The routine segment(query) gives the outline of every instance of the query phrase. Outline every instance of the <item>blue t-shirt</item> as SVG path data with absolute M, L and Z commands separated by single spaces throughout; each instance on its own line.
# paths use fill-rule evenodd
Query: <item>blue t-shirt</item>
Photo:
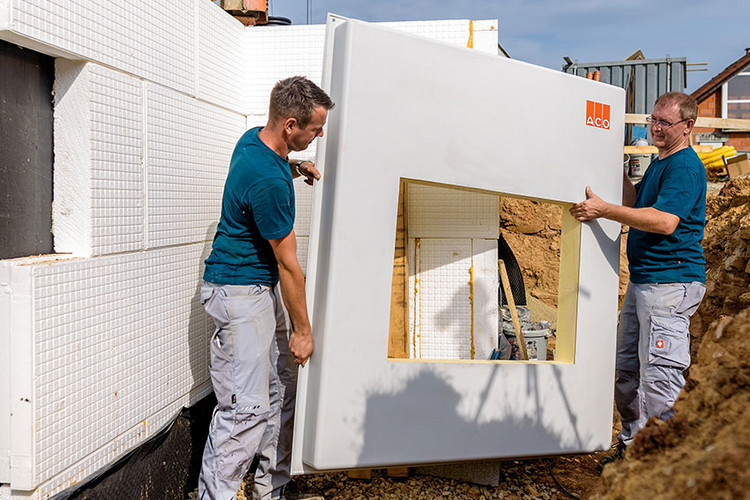
M 287 161 L 263 143 L 258 136 L 261 126 L 247 131 L 240 139 L 233 153 L 223 195 L 221 217 L 218 224 L 211 254 L 205 263 L 204 280 L 217 284 L 247 285 L 256 284 L 275 285 L 278 281 L 278 266 L 269 241 L 280 238 L 292 232 L 295 216 L 295 200 L 291 172 Z
M 676 229 L 671 235 L 662 235 L 631 228 L 628 235 L 627 250 L 631 282 L 639 284 L 656 283 L 687 283 L 695 281 L 705 283 L 705 260 L 701 244 L 705 223 L 706 197 L 706 179 L 705 168 L 692 148 L 685 148 L 661 160 L 657 159 L 650 164 L 641 181 L 636 186 L 637 196 L 634 208 L 651 207 L 678 216 L 680 220 Z

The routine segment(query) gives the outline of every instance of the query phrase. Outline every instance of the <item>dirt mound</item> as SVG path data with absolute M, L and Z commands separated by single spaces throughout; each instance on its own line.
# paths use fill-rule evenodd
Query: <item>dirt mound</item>
M 552 307 L 557 307 L 560 256 L 561 206 L 548 203 L 506 197 L 502 197 L 500 203 L 500 228 L 503 236 L 515 255 L 522 273 L 527 294 Z
M 706 295 L 700 308 L 695 315 L 691 323 L 692 347 L 692 356 L 694 361 L 701 337 L 712 321 L 728 315 L 733 315 L 750 305 L 750 178 L 744 177 L 726 183 L 719 193 L 707 199 L 707 221 L 703 243 L 705 256 L 707 261 L 707 286 Z
M 707 222 L 703 244 L 707 262 L 707 294 L 691 325 L 693 364 L 689 371 L 688 381 L 675 406 L 675 417 L 667 422 L 654 419 L 638 434 L 623 463 L 607 467 L 603 475 L 607 493 L 599 498 L 747 498 L 750 487 L 750 470 L 745 465 L 750 457 L 750 435 L 742 431 L 742 423 L 750 420 L 750 254 L 750 178 L 729 181 L 718 194 L 708 197 Z
M 622 499 L 639 498 L 678 498 L 682 499 L 705 498 L 728 499 L 747 498 L 750 487 L 750 470 L 746 465 L 750 457 L 750 435 L 742 430 L 742 425 L 750 419 L 750 307 L 735 315 L 726 317 L 713 323 L 700 346 L 697 363 L 692 369 L 688 384 L 675 405 L 675 417 L 667 422 L 654 419 L 638 434 L 623 463 L 605 468 L 603 476 L 607 493 L 602 498 Z

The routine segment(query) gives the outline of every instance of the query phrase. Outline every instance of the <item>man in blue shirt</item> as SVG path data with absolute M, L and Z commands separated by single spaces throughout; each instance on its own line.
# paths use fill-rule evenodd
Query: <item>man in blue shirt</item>
M 602 465 L 623 456 L 625 447 L 652 415 L 665 420 L 673 416 L 673 405 L 685 382 L 683 372 L 690 365 L 689 318 L 699 306 L 705 292 L 705 261 L 701 244 L 705 222 L 706 194 L 706 177 L 703 165 L 688 143 L 697 115 L 697 102 L 684 93 L 670 92 L 659 97 L 648 120 L 653 143 L 658 149 L 658 159 L 651 163 L 640 182 L 634 186 L 624 175 L 623 206 L 607 203 L 586 187 L 586 201 L 573 205 L 569 212 L 580 222 L 603 217 L 630 226 L 627 244 L 630 280 L 620 313 L 617 344 L 615 400 L 623 423 L 615 456 L 602 460 Z
M 327 94 L 308 79 L 298 76 L 279 81 L 271 91 L 268 124 L 248 130 L 240 139 L 233 153 L 223 195 L 221 215 L 210 256 L 206 261 L 201 300 L 217 326 L 210 343 L 210 371 L 217 404 L 212 417 L 199 480 L 199 499 L 233 500 L 241 481 L 257 455 L 259 463 L 254 479 L 253 499 L 289 498 L 292 425 L 298 364 L 304 366 L 314 348 L 306 305 L 303 274 L 296 255 L 297 248 L 294 230 L 295 198 L 292 179 L 303 174 L 310 185 L 321 176 L 313 164 L 288 159 L 289 151 L 303 151 L 316 137 L 322 137 L 328 111 L 335 106 Z

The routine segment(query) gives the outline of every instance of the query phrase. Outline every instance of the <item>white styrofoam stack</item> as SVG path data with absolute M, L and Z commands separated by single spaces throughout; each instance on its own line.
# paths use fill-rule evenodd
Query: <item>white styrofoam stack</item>
M 498 343 L 497 249 L 499 200 L 496 195 L 411 183 L 407 187 L 407 230 L 409 274 L 409 324 L 408 341 L 410 358 L 417 359 L 488 359 Z
M 54 110 L 54 235 L 56 255 L 0 260 L 0 429 L 0 491 L 16 498 L 47 498 L 92 476 L 156 433 L 180 411 L 210 391 L 206 345 L 213 326 L 197 300 L 203 263 L 209 251 L 220 208 L 222 188 L 234 144 L 247 127 L 265 124 L 271 86 L 282 77 L 301 73 L 320 83 L 325 26 L 244 27 L 209 0 L 173 2 L 112 2 L 108 0 L 0 0 L 0 39 L 56 57 Z M 469 39 L 489 51 L 497 31 L 491 23 L 462 20 L 395 24 L 396 28 L 465 46 Z M 311 191 L 299 182 L 296 228 L 300 236 L 299 255 L 304 263 L 310 227 Z M 299 156 L 314 159 L 315 147 Z

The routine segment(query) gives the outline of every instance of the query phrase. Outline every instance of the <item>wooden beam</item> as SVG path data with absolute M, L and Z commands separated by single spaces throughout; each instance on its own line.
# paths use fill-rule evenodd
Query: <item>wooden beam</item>
M 699 116 L 696 121 L 695 128 L 712 128 L 737 131 L 750 131 L 750 120 L 746 119 L 729 119 L 713 117 L 701 117 Z M 631 114 L 625 113 L 625 124 L 646 124 L 646 117 L 651 116 L 647 114 Z
M 655 146 L 624 146 L 624 154 L 657 154 L 659 149 Z M 692 145 L 692 148 L 697 152 L 703 153 L 712 151 L 713 146 L 709 145 Z
M 399 197 L 397 215 L 397 223 L 395 239 L 391 295 L 388 353 L 388 358 L 409 358 L 407 337 L 408 327 L 408 263 L 406 233 L 406 217 L 407 189 L 405 181 L 401 181 L 399 188 Z

